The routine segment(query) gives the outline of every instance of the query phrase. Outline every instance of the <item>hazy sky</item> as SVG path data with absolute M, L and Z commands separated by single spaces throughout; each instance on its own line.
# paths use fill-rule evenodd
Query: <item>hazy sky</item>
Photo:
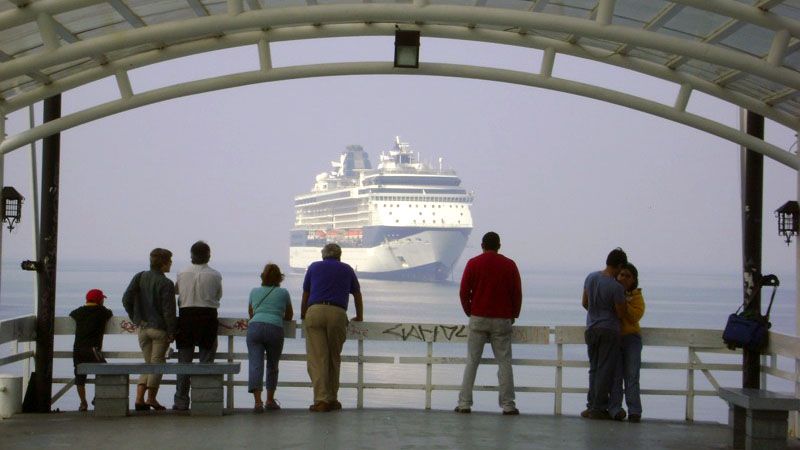
M 739 273 L 741 262 L 739 146 L 702 132 L 628 109 L 557 92 L 476 80 L 414 76 L 357 76 L 297 80 L 256 85 L 205 94 L 154 105 L 103 119 L 62 133 L 59 254 L 61 259 L 140 260 L 145 266 L 149 249 L 159 246 L 174 250 L 178 259 L 186 260 L 190 244 L 200 238 L 211 243 L 214 260 L 260 264 L 268 260 L 287 265 L 289 232 L 294 220 L 293 196 L 311 189 L 316 174 L 327 170 L 347 144 L 361 144 L 376 162 L 378 152 L 389 149 L 397 134 L 431 163 L 441 156 L 446 167 L 456 169 L 465 188 L 474 191 L 474 230 L 464 256 L 476 255 L 481 234 L 491 229 L 501 234 L 504 252 L 524 267 L 599 269 L 609 249 L 621 245 L 641 269 Z M 785 285 L 794 286 L 795 249 L 778 238 L 773 210 L 797 195 L 797 173 L 766 158 L 764 197 L 764 271 L 782 274 Z M 135 91 L 218 74 L 228 70 L 252 70 L 258 66 L 256 48 L 250 47 L 190 58 L 136 71 L 130 75 Z M 390 60 L 392 53 L 392 38 L 356 38 L 273 45 L 274 66 L 348 60 Z M 454 62 L 538 71 L 541 52 L 500 46 L 422 39 L 422 61 Z M 677 86 L 604 65 L 557 56 L 554 75 L 615 88 L 627 88 L 672 105 Z M 19 228 L 11 235 L 3 231 L 3 257 L 14 262 L 32 257 L 30 200 Z M 63 95 L 63 114 L 117 95 L 114 80 L 104 80 Z M 26 147 L 6 156 L 6 182 L 31 199 L 29 153 Z M 687 108 L 737 127 L 738 109 L 695 92 Z M 788 149 L 795 140 L 792 130 L 767 122 L 767 141 Z M 7 130 L 12 134 L 27 127 L 27 110 L 10 115 Z M 37 105 L 37 122 L 41 120 L 41 105 Z

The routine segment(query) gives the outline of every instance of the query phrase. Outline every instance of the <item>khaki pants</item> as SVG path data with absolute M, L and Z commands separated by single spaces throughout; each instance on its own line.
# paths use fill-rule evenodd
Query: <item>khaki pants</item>
M 478 367 L 482 356 L 485 343 L 490 342 L 498 367 L 498 378 L 499 404 L 503 411 L 510 411 L 515 409 L 515 396 L 512 363 L 512 323 L 511 319 L 481 317 L 477 316 L 471 316 L 469 322 L 467 363 L 465 367 L 461 390 L 459 395 L 458 406 L 462 408 L 470 408 L 474 402 L 472 393 Z
M 315 403 L 323 401 L 330 403 L 338 400 L 339 379 L 342 347 L 345 341 L 348 322 L 346 311 L 336 306 L 315 304 L 308 309 L 304 323 L 306 336 L 307 368 L 313 386 Z
M 167 331 L 153 328 L 140 328 L 138 334 L 139 345 L 143 353 L 145 363 L 166 363 L 166 355 L 169 345 Z M 158 374 L 142 374 L 139 378 L 138 385 L 145 385 L 149 388 L 159 388 L 162 375 Z

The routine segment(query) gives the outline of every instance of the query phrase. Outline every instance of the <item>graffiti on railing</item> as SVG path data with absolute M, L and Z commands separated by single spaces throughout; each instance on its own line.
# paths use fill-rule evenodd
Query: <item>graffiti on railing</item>
M 383 334 L 393 335 L 398 337 L 404 341 L 413 340 L 436 342 L 458 340 L 467 338 L 467 325 L 433 325 L 411 324 L 396 324 L 384 330 Z
M 243 331 L 247 331 L 248 325 L 248 320 L 244 319 L 239 319 L 234 322 L 230 325 L 226 324 L 224 321 L 220 320 L 219 323 L 219 327 L 230 330 Z
M 136 334 L 138 331 L 138 326 L 131 322 L 131 321 L 124 319 L 120 321 L 119 325 L 123 332 L 131 334 Z

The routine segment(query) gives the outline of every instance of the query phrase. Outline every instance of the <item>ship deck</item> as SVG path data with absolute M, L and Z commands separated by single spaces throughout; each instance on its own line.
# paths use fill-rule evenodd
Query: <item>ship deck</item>
M 256 415 L 241 409 L 222 417 L 195 417 L 171 411 L 163 413 L 147 412 L 119 418 L 96 418 L 87 413 L 19 414 L 0 422 L 2 449 L 41 448 L 113 448 L 117 450 L 151 448 L 246 448 L 263 447 L 330 449 L 424 449 L 537 448 L 560 449 L 682 449 L 689 448 L 722 449 L 730 448 L 731 431 L 727 426 L 718 424 L 647 420 L 638 424 L 609 421 L 594 421 L 573 416 L 532 415 L 504 416 L 498 413 L 477 412 L 467 415 L 449 411 L 398 409 L 355 409 L 319 414 L 299 409 L 288 409 Z M 800 449 L 800 441 L 788 440 L 788 449 Z

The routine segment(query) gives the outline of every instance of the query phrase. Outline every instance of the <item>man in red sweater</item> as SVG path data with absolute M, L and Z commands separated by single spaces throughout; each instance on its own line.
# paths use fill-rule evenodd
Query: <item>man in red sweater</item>
M 460 299 L 465 314 L 469 317 L 468 354 L 458 404 L 454 411 L 461 413 L 470 413 L 473 401 L 472 395 L 477 369 L 481 359 L 485 342 L 490 341 L 498 366 L 499 402 L 504 415 L 518 415 L 519 411 L 515 405 L 515 399 L 512 364 L 512 325 L 519 316 L 522 298 L 520 274 L 514 261 L 498 253 L 500 246 L 500 238 L 496 232 L 488 232 L 483 236 L 481 246 L 483 250 L 482 254 L 469 260 L 465 268 L 460 287 Z

